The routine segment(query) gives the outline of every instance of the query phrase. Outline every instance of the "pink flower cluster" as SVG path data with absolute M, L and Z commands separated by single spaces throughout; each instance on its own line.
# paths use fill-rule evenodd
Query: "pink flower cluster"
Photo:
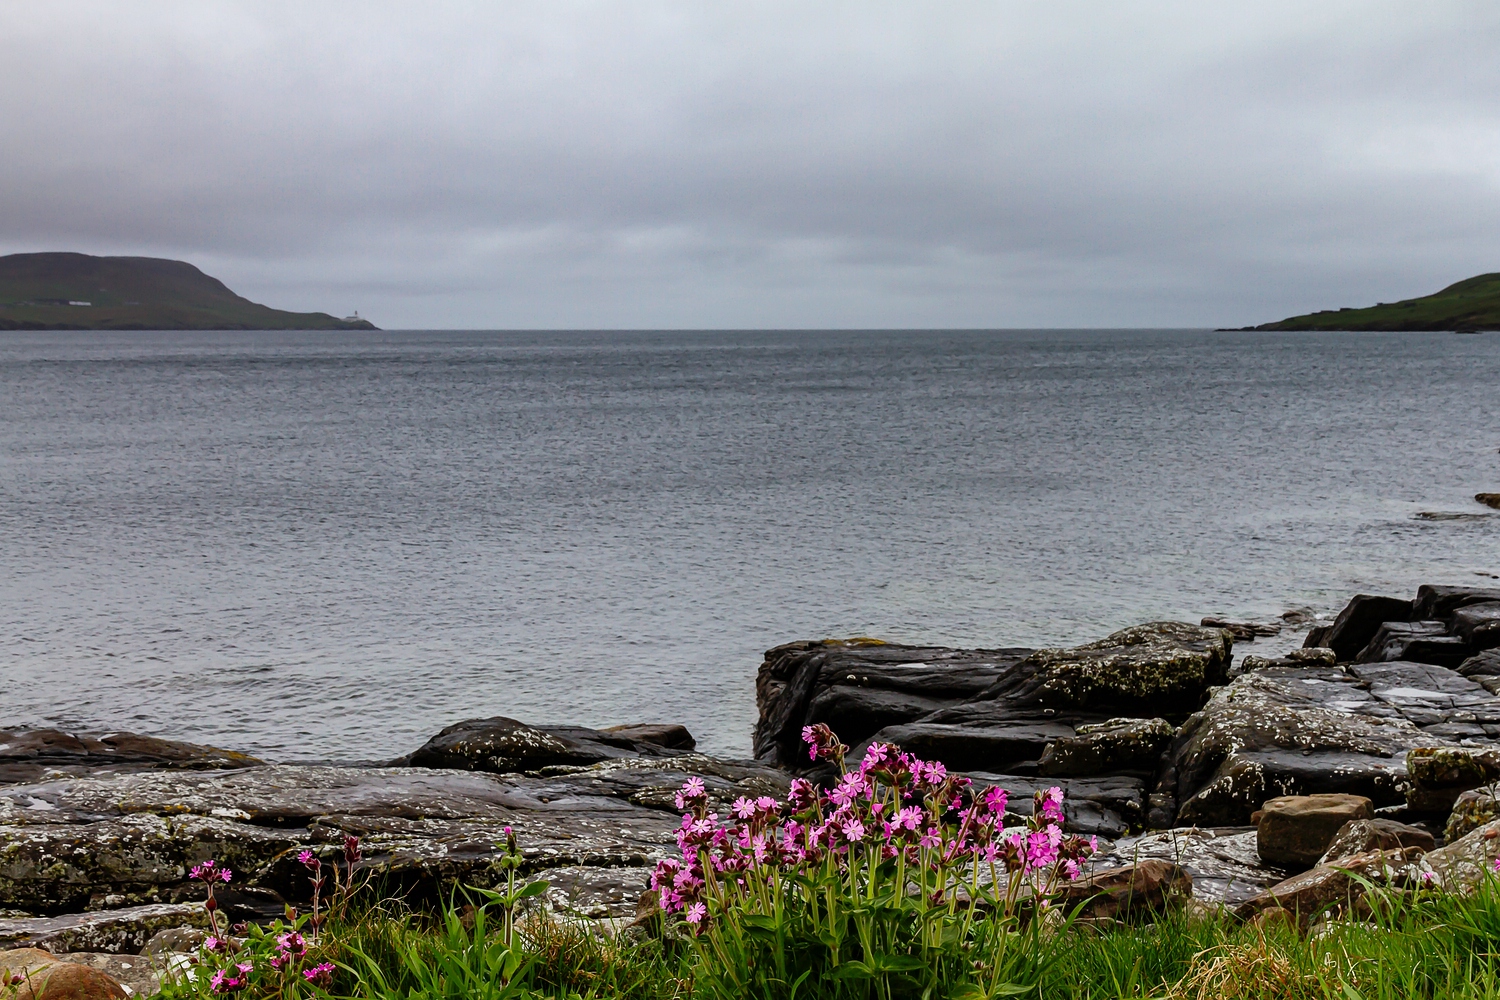
M 277 951 L 269 960 L 270 966 L 278 971 L 288 968 L 298 962 L 306 955 L 307 950 L 305 938 L 299 933 L 294 931 L 279 935 L 276 939 Z
M 1007 794 L 1002 788 L 976 789 L 968 778 L 949 774 L 942 763 L 923 761 L 888 744 L 872 744 L 855 771 L 844 771 L 833 788 L 821 792 L 808 779 L 794 779 L 785 802 L 769 797 L 736 799 L 727 823 L 710 810 L 704 781 L 690 777 L 675 798 L 684 815 L 676 836 L 682 859 L 660 861 L 651 879 L 661 907 L 699 928 L 707 917 L 709 899 L 723 897 L 726 885 L 746 886 L 746 879 L 804 870 L 832 862 L 841 872 L 860 862 L 904 858 L 909 866 L 981 865 L 1047 882 L 1080 876 L 1082 861 L 1097 850 L 1097 841 L 1063 834 L 1062 790 L 1055 787 L 1035 795 L 1032 817 L 1016 829 L 1005 829 Z M 826 726 L 812 726 L 803 732 L 813 758 L 842 762 L 846 749 Z
M 248 962 L 237 963 L 235 969 L 239 972 L 237 976 L 232 974 L 227 970 L 219 970 L 215 972 L 210 981 L 211 990 L 217 994 L 234 992 L 244 988 L 249 983 L 249 975 L 253 969 L 253 965 Z
M 190 871 L 190 878 L 208 883 L 216 881 L 229 882 L 232 878 L 232 870 L 226 867 L 221 866 L 215 861 L 211 859 L 194 866 Z

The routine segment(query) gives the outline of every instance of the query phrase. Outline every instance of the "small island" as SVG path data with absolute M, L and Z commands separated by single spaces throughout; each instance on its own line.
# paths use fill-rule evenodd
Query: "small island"
M 218 280 L 183 261 L 143 257 L 102 257 L 66 252 L 0 255 L 0 330 L 376 330 L 374 325 L 356 315 L 342 320 L 324 312 L 300 313 L 274 309 L 240 297 Z
M 1346 308 L 1320 311 L 1243 329 L 1258 331 L 1436 331 L 1475 332 L 1500 329 L 1500 273 L 1487 273 L 1457 282 L 1432 295 L 1362 308 Z

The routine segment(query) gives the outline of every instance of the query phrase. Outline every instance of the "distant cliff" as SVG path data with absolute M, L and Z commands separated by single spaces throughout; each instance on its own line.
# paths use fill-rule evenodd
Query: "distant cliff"
M 297 313 L 278 310 L 247 300 L 190 264 L 181 261 L 141 257 L 98 257 L 77 253 L 53 252 L 0 256 L 0 329 L 176 330 L 181 329 L 378 329 L 364 319 L 340 319 L 325 313 Z
M 1500 272 L 1476 276 L 1453 284 L 1432 295 L 1391 303 L 1381 303 L 1371 307 L 1320 311 L 1246 329 L 1270 331 L 1327 330 L 1375 331 L 1457 331 L 1500 330 Z

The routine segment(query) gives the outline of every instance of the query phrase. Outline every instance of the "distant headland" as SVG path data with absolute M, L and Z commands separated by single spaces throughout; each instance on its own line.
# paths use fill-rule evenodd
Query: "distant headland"
M 1484 330 L 1500 330 L 1500 273 L 1488 273 L 1457 282 L 1432 295 L 1390 303 L 1380 303 L 1372 307 L 1325 310 L 1243 329 L 1261 331 L 1440 331 L 1473 332 Z
M 322 312 L 299 313 L 273 309 L 239 296 L 221 282 L 183 261 L 143 257 L 100 257 L 66 251 L 0 256 L 0 330 L 281 330 L 294 329 L 373 330 L 377 327 L 356 315 L 343 320 Z

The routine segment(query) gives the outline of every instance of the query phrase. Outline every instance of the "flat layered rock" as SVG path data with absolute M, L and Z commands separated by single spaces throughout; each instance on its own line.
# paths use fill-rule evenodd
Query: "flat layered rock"
M 678 818 L 671 797 L 689 775 L 700 776 L 720 809 L 739 795 L 786 794 L 787 777 L 762 766 L 686 754 L 669 759 L 621 758 L 584 768 L 550 768 L 550 773 L 523 775 L 401 767 L 364 768 L 276 765 L 222 772 L 154 772 L 46 781 L 0 788 L 0 900 L 7 906 L 42 914 L 198 899 L 202 889 L 186 878 L 192 864 L 213 856 L 236 870 L 236 884 L 265 891 L 269 900 L 304 898 L 308 892 L 306 872 L 294 857 L 300 849 L 329 850 L 347 833 L 362 838 L 365 868 L 395 886 L 430 893 L 455 880 L 490 885 L 506 825 L 516 829 L 529 872 L 566 868 L 619 870 L 619 879 L 574 880 L 580 909 L 617 902 L 607 887 L 616 882 L 633 890 L 646 870 L 671 851 Z
M 1271 864 L 1302 868 L 1311 867 L 1318 863 L 1338 835 L 1349 823 L 1374 820 L 1373 804 L 1369 798 L 1343 793 L 1299 796 L 1279 796 L 1266 801 L 1258 812 L 1257 829 L 1257 850 L 1262 859 Z
M 1060 786 L 1064 794 L 1064 828 L 1067 832 L 1100 837 L 1113 840 L 1141 827 L 1145 816 L 1147 788 L 1145 779 L 1124 775 L 1057 779 L 977 772 L 965 772 L 979 786 L 999 786 L 1008 792 L 1015 825 L 1021 823 L 1030 813 L 1032 797 L 1038 791 Z
M 1209 903 L 1234 905 L 1257 895 L 1270 886 L 1285 879 L 1289 873 L 1285 869 L 1263 863 L 1256 850 L 1256 829 L 1244 827 L 1214 829 L 1194 827 L 1155 831 L 1118 841 L 1092 860 L 1091 870 L 1095 872 L 1132 865 L 1150 858 L 1179 866 L 1191 876 L 1193 897 Z
M 81 952 L 116 954 L 137 954 L 160 931 L 183 927 L 208 927 L 206 911 L 200 903 L 158 904 L 80 913 L 48 918 L 0 919 L 0 948 L 38 948 L 54 954 Z
M 0 728 L 0 783 L 34 781 L 50 776 L 93 774 L 101 772 L 124 773 L 148 770 L 203 770 L 243 768 L 262 764 L 260 760 L 248 755 L 212 747 L 122 732 L 92 735 L 71 733 L 49 728 Z

